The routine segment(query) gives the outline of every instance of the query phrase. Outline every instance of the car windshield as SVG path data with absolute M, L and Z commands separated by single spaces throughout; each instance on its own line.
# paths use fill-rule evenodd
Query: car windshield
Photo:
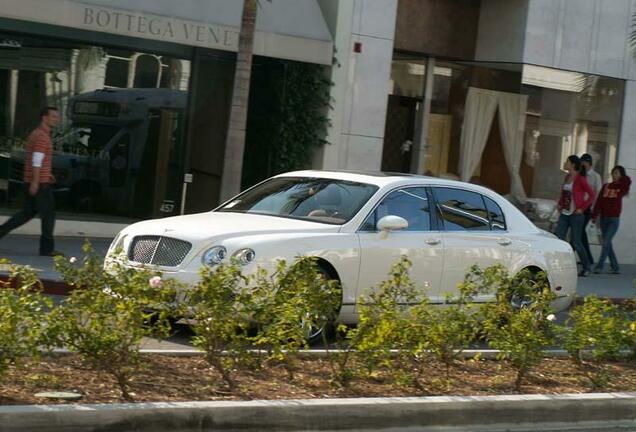
M 373 185 L 335 179 L 315 178 L 280 177 L 269 180 L 243 193 L 217 210 L 223 212 L 235 212 L 259 214 L 309 220 L 325 223 L 336 224 L 343 224 L 350 220 L 371 197 L 378 190 L 378 186 Z

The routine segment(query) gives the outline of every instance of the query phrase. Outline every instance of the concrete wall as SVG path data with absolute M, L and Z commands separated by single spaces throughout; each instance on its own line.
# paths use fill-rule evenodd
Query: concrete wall
M 623 165 L 626 169 L 633 182 L 636 182 L 636 82 L 627 80 L 625 90 L 624 110 L 623 113 L 618 160 L 618 164 Z M 623 211 L 620 228 L 614 242 L 615 251 L 618 257 L 619 263 L 636 264 L 636 254 L 633 252 L 636 244 L 636 184 L 633 183 L 631 193 L 623 199 Z
M 526 21 L 528 10 L 528 0 L 482 0 L 481 5 L 475 51 L 475 59 L 479 61 L 489 61 L 522 62 L 524 49 Z
M 636 0 L 529 0 L 528 5 L 527 27 L 525 39 L 524 62 L 557 68 L 627 79 L 636 79 L 636 63 L 630 51 L 627 36 L 632 15 L 636 10 Z
M 518 62 L 626 79 L 636 79 L 636 62 L 631 52 L 628 41 L 631 17 L 636 11 L 636 0 L 482 0 L 475 58 L 481 61 Z
M 328 28 L 332 35 L 332 39 L 336 32 L 338 15 L 338 11 L 340 0 L 317 0 L 317 4 L 318 4 L 320 8 Z
M 331 92 L 333 100 L 329 116 L 332 124 L 328 131 L 327 141 L 331 144 L 324 147 L 315 164 L 324 169 L 356 169 L 376 170 L 380 169 L 393 47 L 397 0 L 349 0 L 338 2 L 337 22 L 335 28 L 336 63 L 333 67 L 331 78 L 334 84 Z M 331 3 L 327 0 L 320 3 L 323 10 L 330 10 Z M 354 52 L 355 43 L 361 43 L 361 53 Z
M 395 49 L 423 53 L 436 56 L 468 59 L 473 57 L 475 52 L 475 46 L 480 10 L 480 2 L 488 2 L 485 0 L 399 0 L 398 7 L 395 43 Z

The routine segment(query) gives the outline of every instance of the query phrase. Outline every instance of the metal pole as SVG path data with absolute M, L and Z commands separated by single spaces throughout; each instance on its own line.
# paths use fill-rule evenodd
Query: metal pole
M 187 194 L 187 183 L 184 182 L 183 184 L 181 202 L 180 215 L 184 215 L 185 211 L 185 202 Z
M 188 173 L 184 175 L 184 179 L 182 191 L 180 210 L 180 215 L 184 215 L 185 213 L 185 206 L 187 194 L 187 190 L 188 184 L 192 183 L 193 179 L 193 175 L 189 173 Z

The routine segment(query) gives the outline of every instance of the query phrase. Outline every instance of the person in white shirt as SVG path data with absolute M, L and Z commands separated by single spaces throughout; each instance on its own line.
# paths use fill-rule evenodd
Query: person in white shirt
M 587 234 L 585 229 L 592 218 L 592 209 L 594 204 L 603 185 L 603 182 L 600 174 L 593 169 L 593 159 L 591 155 L 586 153 L 581 156 L 581 164 L 586 168 L 588 183 L 594 191 L 593 201 L 594 201 L 593 205 L 584 213 L 584 227 L 582 237 L 582 242 L 590 263 L 593 264 L 594 260 L 590 248 Z

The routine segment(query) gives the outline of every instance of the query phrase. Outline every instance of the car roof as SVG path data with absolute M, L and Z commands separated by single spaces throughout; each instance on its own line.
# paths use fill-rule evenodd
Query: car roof
M 275 177 L 308 177 L 337 179 L 377 185 L 381 187 L 388 185 L 420 184 L 459 187 L 487 193 L 493 193 L 493 191 L 485 187 L 470 183 L 462 182 L 457 180 L 403 173 L 376 171 L 357 171 L 335 170 L 304 170 L 281 174 Z

